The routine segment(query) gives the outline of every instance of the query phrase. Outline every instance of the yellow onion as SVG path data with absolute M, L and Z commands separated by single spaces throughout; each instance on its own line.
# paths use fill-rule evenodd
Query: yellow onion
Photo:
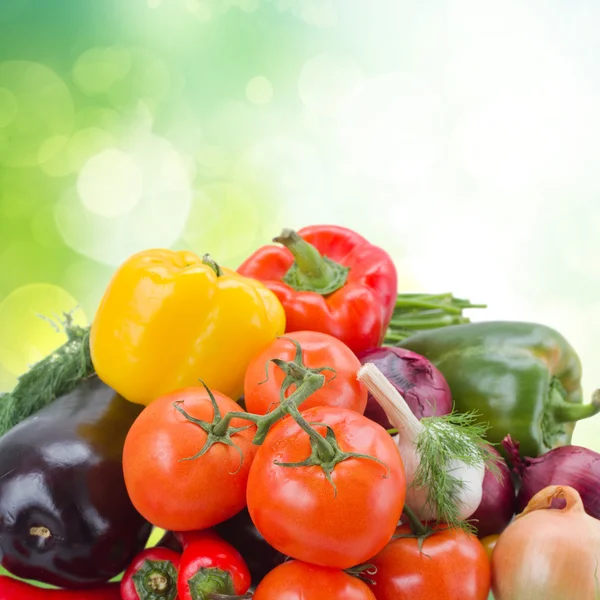
M 597 600 L 600 596 L 600 521 L 587 514 L 577 490 L 569 486 L 553 485 L 543 489 L 532 498 L 526 507 L 500 535 L 492 554 L 492 589 L 496 600 Z M 564 508 L 552 508 L 554 500 L 564 500 Z

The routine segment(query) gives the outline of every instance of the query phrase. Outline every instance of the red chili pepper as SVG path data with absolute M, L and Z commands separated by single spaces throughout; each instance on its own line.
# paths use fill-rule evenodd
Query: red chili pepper
M 285 247 L 264 246 L 251 255 L 237 270 L 241 274 L 261 281 L 278 296 L 286 312 L 286 331 L 312 330 L 327 333 L 341 340 L 356 353 L 381 345 L 394 310 L 398 292 L 397 272 L 392 258 L 382 249 L 369 243 L 365 238 L 347 228 L 325 225 L 317 225 L 300 229 L 297 233 L 287 229 L 272 241 L 280 243 Z
M 27 583 L 8 576 L 0 575 L 0 600 L 121 600 L 120 586 L 118 583 L 108 584 L 95 588 L 82 590 L 50 589 L 37 587 Z
M 207 535 L 200 535 L 205 532 L 195 532 L 194 539 L 185 544 L 181 560 L 178 581 L 179 600 L 207 600 L 214 597 L 225 598 L 249 598 L 252 596 L 241 596 L 249 590 L 251 583 L 251 576 L 248 568 L 240 553 L 232 546 L 211 532 Z
M 135 557 L 125 572 L 121 582 L 121 594 L 122 600 L 175 600 L 177 596 L 177 583 L 181 554 L 172 550 L 162 547 L 152 547 L 144 550 Z

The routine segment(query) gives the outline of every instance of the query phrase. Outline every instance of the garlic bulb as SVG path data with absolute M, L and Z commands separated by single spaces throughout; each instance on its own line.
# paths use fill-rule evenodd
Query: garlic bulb
M 485 473 L 486 450 L 478 428 L 471 425 L 467 416 L 447 415 L 418 420 L 400 394 L 375 365 L 367 363 L 358 371 L 358 380 L 363 382 L 382 407 L 390 421 L 398 431 L 394 438 L 403 460 L 408 485 L 406 503 L 420 520 L 427 521 L 434 520 L 455 524 L 468 518 L 477 510 L 482 498 L 482 486 Z

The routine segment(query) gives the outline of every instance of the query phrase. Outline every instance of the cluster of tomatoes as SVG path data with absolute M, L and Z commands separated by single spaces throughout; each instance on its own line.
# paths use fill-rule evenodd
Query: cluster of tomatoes
M 341 341 L 321 332 L 291 332 L 269 344 L 253 358 L 246 372 L 243 399 L 234 400 L 200 385 L 179 390 L 156 399 L 143 410 L 129 431 L 122 456 L 127 490 L 136 509 L 156 527 L 175 533 L 183 550 L 149 549 L 144 552 L 172 552 L 159 559 L 138 558 L 123 579 L 123 589 L 172 590 L 159 596 L 173 600 L 178 590 L 180 600 L 202 600 L 212 593 L 244 595 L 255 585 L 254 600 L 325 598 L 332 600 L 385 600 L 401 597 L 428 599 L 441 597 L 486 600 L 490 585 L 489 561 L 478 538 L 461 530 L 437 527 L 420 536 L 401 521 L 406 493 L 406 482 L 401 455 L 389 431 L 363 415 L 369 393 L 356 377 L 361 365 L 355 354 Z M 252 581 L 245 558 L 214 529 L 246 509 L 258 535 L 284 558 L 259 581 Z M 460 595 L 438 596 L 432 592 L 439 585 Z M 152 562 L 169 564 L 171 569 L 152 571 Z M 124 595 L 125 600 L 138 599 L 144 595 Z M 293 404 L 283 415 L 280 408 Z

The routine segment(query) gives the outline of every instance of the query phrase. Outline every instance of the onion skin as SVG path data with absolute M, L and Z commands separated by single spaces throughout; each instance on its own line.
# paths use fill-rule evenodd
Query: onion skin
M 398 347 L 377 347 L 365 351 L 358 355 L 361 364 L 372 363 L 382 372 L 403 397 L 413 413 L 419 420 L 425 417 L 449 414 L 452 410 L 452 398 L 450 389 L 443 375 L 433 364 L 420 354 Z M 380 405 L 370 393 L 364 415 L 387 429 L 394 429 Z
M 519 453 L 519 443 L 507 436 L 502 443 L 510 458 L 514 471 L 519 477 L 521 484 L 517 499 L 517 512 L 521 512 L 535 495 L 543 489 L 551 485 L 560 485 L 572 487 L 579 493 L 587 514 L 600 520 L 600 454 L 584 447 L 569 445 L 556 448 L 537 458 L 521 457 Z M 561 508 L 561 504 L 557 501 L 556 508 Z
M 496 600 L 595 600 L 598 596 L 597 568 L 600 563 L 600 521 L 586 514 L 578 492 L 569 486 L 548 486 L 535 495 L 522 513 L 518 515 L 499 537 L 491 556 L 492 574 L 492 591 Z M 564 509 L 553 508 L 559 498 L 564 505 Z
M 477 534 L 480 539 L 495 534 L 499 534 L 505 529 L 512 519 L 516 511 L 516 492 L 509 468 L 504 460 L 494 447 L 490 446 L 490 451 L 500 459 L 496 464 L 499 474 L 493 474 L 487 467 L 484 475 L 482 499 L 477 509 L 469 519 L 477 529 Z

